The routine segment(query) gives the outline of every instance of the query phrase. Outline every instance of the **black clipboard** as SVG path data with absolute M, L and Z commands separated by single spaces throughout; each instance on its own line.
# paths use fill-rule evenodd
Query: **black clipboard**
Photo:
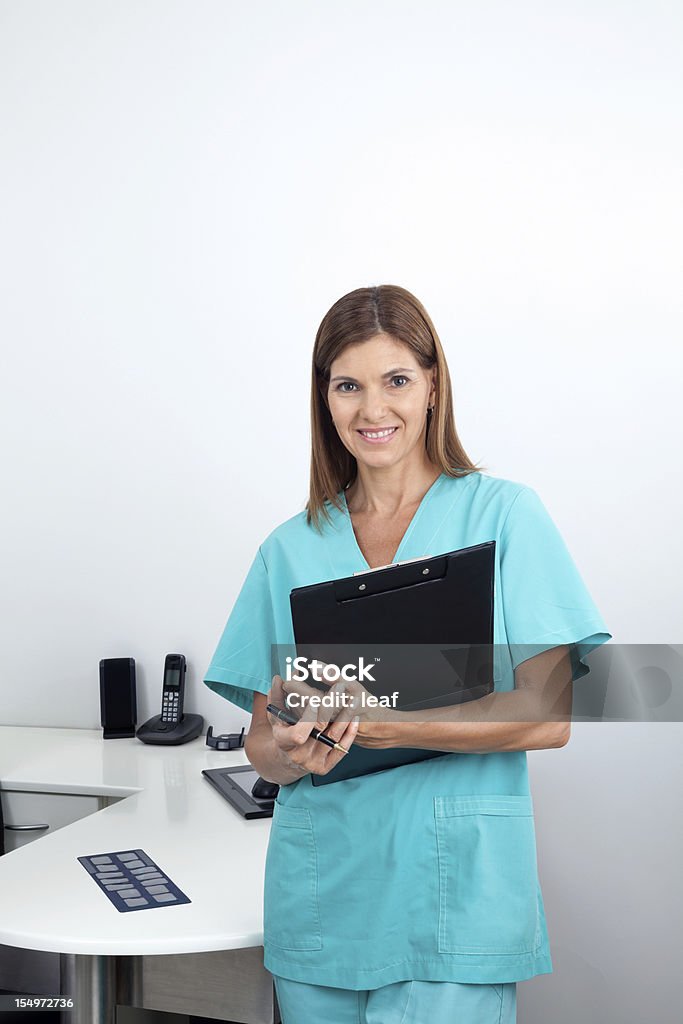
M 378 698 L 395 691 L 400 679 L 398 711 L 451 705 L 483 697 L 493 691 L 493 653 L 495 541 L 357 573 L 353 576 L 293 589 L 289 596 L 297 655 L 339 665 L 337 652 L 347 662 L 350 644 L 358 658 L 379 648 L 384 662 L 381 681 L 362 684 Z M 447 751 L 407 748 L 370 749 L 354 745 L 328 775 L 311 774 L 312 784 L 320 786 L 444 755 Z

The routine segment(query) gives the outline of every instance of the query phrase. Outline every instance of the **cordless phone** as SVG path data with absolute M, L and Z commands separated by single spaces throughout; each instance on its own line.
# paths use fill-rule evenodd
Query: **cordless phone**
M 143 742 L 150 744 L 175 745 L 186 743 L 199 736 L 203 729 L 204 721 L 202 715 L 191 713 L 184 714 L 184 701 L 186 669 L 186 660 L 183 654 L 167 654 L 165 658 L 162 689 L 161 714 L 153 716 L 137 729 L 135 736 Z
M 161 715 L 161 722 L 176 725 L 182 721 L 185 683 L 186 663 L 184 655 L 180 654 L 167 654 L 165 660 L 162 692 Z

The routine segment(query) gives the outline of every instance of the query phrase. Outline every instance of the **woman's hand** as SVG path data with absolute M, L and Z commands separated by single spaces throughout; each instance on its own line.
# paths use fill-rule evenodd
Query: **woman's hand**
M 299 717 L 299 721 L 296 725 L 289 725 L 268 714 L 272 729 L 274 741 L 287 762 L 298 767 L 303 775 L 307 773 L 326 775 L 346 756 L 344 752 L 331 748 L 310 735 L 314 728 L 325 730 L 325 734 L 348 751 L 355 739 L 358 731 L 358 722 L 352 710 L 346 709 L 336 717 L 331 724 L 327 718 L 318 716 L 323 710 L 307 704 L 299 715 L 299 709 L 288 707 L 286 700 L 287 692 L 283 687 L 302 686 L 306 684 L 285 683 L 279 675 L 274 675 L 269 700 L 279 707 L 286 708 Z M 320 691 L 306 686 L 307 691 L 320 695 Z
M 395 716 L 396 712 L 384 707 L 369 707 L 368 698 L 374 699 L 368 690 L 356 680 L 338 679 L 325 694 L 301 681 L 284 681 L 278 676 L 285 695 L 298 695 L 295 702 L 308 712 L 307 721 L 311 720 L 311 715 L 317 716 L 317 728 L 324 729 L 327 735 L 335 739 L 331 723 L 341 723 L 357 717 L 360 721 L 353 740 L 357 745 L 368 748 L 385 748 L 388 730 L 384 728 Z M 313 710 L 308 702 L 312 696 L 317 699 L 328 694 L 332 698 L 328 706 L 321 705 Z M 299 714 L 299 706 L 291 706 L 285 702 L 285 706 L 289 707 L 295 714 Z M 316 658 L 316 665 L 325 668 L 327 664 Z M 315 740 L 311 741 L 318 746 L 324 746 Z M 322 680 L 323 685 L 329 685 Z

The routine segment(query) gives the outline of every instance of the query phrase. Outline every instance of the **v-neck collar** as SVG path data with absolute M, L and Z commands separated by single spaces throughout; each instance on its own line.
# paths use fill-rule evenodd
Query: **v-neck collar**
M 399 561 L 404 549 L 425 506 L 446 475 L 442 472 L 433 482 L 423 496 L 405 531 L 389 565 Z M 358 543 L 346 499 L 345 491 L 341 491 L 343 506 L 343 511 L 346 527 L 350 533 L 351 539 L 359 558 L 362 562 L 365 569 L 371 569 Z

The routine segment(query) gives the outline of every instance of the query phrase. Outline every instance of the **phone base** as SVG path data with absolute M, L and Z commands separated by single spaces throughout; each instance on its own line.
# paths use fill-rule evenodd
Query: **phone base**
M 178 724 L 165 723 L 161 721 L 161 715 L 157 715 L 150 719 L 139 727 L 135 735 L 142 742 L 150 744 L 176 745 L 191 741 L 202 733 L 204 722 L 203 716 L 196 714 L 189 714 L 185 713 Z

